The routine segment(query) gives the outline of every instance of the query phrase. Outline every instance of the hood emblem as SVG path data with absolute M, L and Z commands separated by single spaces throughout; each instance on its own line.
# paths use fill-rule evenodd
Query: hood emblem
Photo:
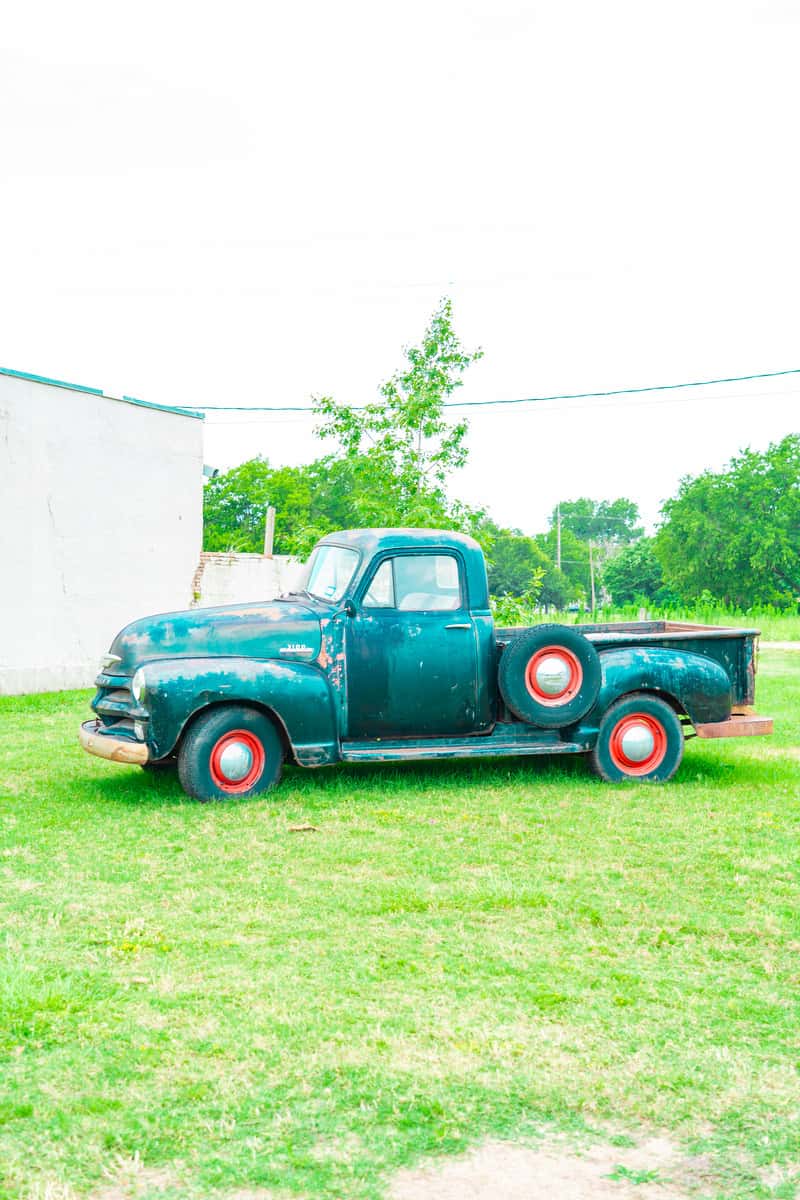
M 304 654 L 313 655 L 313 648 L 302 643 L 291 643 L 287 645 L 279 648 L 279 654 Z

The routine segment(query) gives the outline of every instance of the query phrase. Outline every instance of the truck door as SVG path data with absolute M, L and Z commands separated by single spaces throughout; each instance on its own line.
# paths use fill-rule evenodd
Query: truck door
M 378 559 L 363 583 L 347 633 L 348 731 L 349 738 L 462 735 L 477 731 L 478 662 L 476 629 L 468 606 L 463 562 L 457 554 L 438 550 L 395 553 Z

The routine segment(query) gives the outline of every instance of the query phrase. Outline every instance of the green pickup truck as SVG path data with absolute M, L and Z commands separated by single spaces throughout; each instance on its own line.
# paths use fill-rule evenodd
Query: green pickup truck
M 271 602 L 172 612 L 136 621 L 118 633 L 104 661 L 92 707 L 97 716 L 80 727 L 80 742 L 88 752 L 113 761 L 153 768 L 176 763 L 184 791 L 202 801 L 254 795 L 277 785 L 284 761 L 311 768 L 343 762 L 584 753 L 603 780 L 665 782 L 679 769 L 686 736 L 721 737 L 770 733 L 772 721 L 753 714 L 757 632 L 660 621 L 576 626 L 548 624 L 522 628 L 495 628 L 490 607 L 485 561 L 479 545 L 468 536 L 435 530 L 377 529 L 336 532 L 318 542 L 305 569 L 301 589 Z

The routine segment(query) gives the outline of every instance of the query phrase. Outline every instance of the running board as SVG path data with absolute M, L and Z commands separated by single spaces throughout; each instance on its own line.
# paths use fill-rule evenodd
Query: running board
M 490 734 L 447 738 L 354 740 L 342 742 L 340 756 L 342 761 L 405 761 L 456 758 L 579 753 L 589 749 L 589 745 L 563 741 L 556 732 L 542 730 L 522 725 L 498 724 Z

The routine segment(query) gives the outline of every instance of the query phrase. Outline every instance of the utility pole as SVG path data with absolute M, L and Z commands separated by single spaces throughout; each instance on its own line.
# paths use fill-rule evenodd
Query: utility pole
M 558 502 L 557 507 L 557 569 L 561 572 L 561 515 L 560 502 Z
M 275 519 L 276 511 L 272 505 L 267 507 L 266 514 L 264 552 L 264 556 L 272 558 L 274 539 Z
M 590 569 L 591 591 L 591 605 L 592 613 L 594 614 L 596 607 L 595 574 L 594 568 L 593 543 L 590 539 L 589 546 Z

